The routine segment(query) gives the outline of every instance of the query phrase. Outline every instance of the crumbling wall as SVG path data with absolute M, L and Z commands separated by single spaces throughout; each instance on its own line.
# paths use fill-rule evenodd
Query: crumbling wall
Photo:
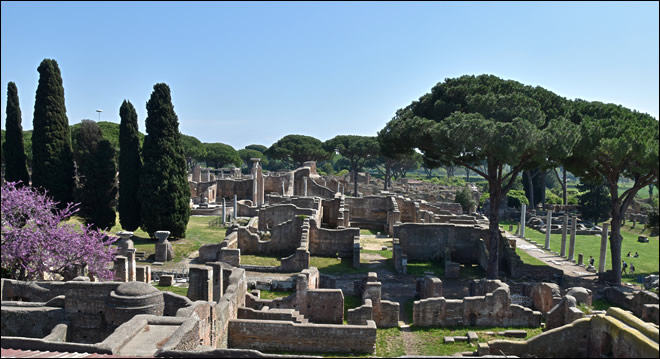
M 366 326 L 350 325 L 310 324 L 300 324 L 291 322 L 236 319 L 229 322 L 229 347 L 251 349 L 263 351 L 282 351 L 351 353 L 371 353 L 375 352 L 376 326 L 373 321 L 369 321 Z
M 348 206 L 352 225 L 357 227 L 371 229 L 386 232 L 387 228 L 388 212 L 392 210 L 392 206 L 389 197 L 385 196 L 370 196 L 366 197 L 346 197 L 345 202 Z
M 272 205 L 261 208 L 258 212 L 258 231 L 265 231 L 270 230 L 279 224 L 288 221 L 297 216 L 303 216 L 312 217 L 316 216 L 317 210 L 310 208 L 300 208 L 293 204 L 280 204 L 276 205 Z
M 224 179 L 216 179 L 217 191 L 216 198 L 216 202 L 220 201 L 224 197 L 229 202 L 233 201 L 234 195 L 236 195 L 238 200 L 248 199 L 252 200 L 253 194 L 253 179 L 238 179 L 226 178 Z
M 449 248 L 452 261 L 464 264 L 481 264 L 482 252 L 474 250 L 480 247 L 481 238 L 485 236 L 487 229 L 479 227 L 453 224 L 422 224 L 404 223 L 394 226 L 394 237 L 399 238 L 399 244 L 407 256 L 409 260 L 445 260 L 445 250 Z
M 513 355 L 524 357 L 531 354 L 538 357 L 557 358 L 571 357 L 575 358 L 604 357 L 629 358 L 655 358 L 659 357 L 658 340 L 658 328 L 648 324 L 619 308 L 611 306 L 608 310 L 606 315 L 597 315 L 590 318 L 579 319 L 569 324 L 545 332 L 525 341 L 496 340 L 488 342 L 488 348 L 491 355 Z
M 310 243 L 309 250 L 312 255 L 323 256 L 335 256 L 338 252 L 340 257 L 352 258 L 353 254 L 353 241 L 355 236 L 359 236 L 360 228 L 327 229 L 318 227 L 316 223 L 312 223 L 310 229 Z
M 416 326 L 466 326 L 539 327 L 541 323 L 541 313 L 515 304 L 511 304 L 509 286 L 497 280 L 498 288 L 491 293 L 481 296 L 466 297 L 462 299 L 446 299 L 442 297 L 428 298 L 414 302 L 413 313 L 413 321 Z

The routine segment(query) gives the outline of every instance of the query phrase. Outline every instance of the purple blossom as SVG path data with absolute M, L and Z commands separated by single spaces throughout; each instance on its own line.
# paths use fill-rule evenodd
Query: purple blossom
M 2 187 L 1 222 L 1 260 L 3 271 L 8 271 L 12 277 L 24 280 L 37 280 L 43 272 L 62 275 L 66 280 L 79 268 L 87 266 L 89 273 L 103 280 L 113 280 L 113 273 L 108 264 L 114 260 L 116 247 L 110 245 L 118 239 L 98 230 L 92 230 L 90 226 L 68 224 L 63 222 L 78 211 L 78 204 L 69 203 L 64 209 L 57 209 L 56 204 L 50 197 L 28 186 L 16 187 L 16 183 L 8 182 Z

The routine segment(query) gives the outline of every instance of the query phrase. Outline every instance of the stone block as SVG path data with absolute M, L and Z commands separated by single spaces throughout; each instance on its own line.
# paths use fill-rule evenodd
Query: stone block
M 488 343 L 478 343 L 477 355 L 480 356 L 485 356 L 490 354 L 490 349 Z
M 123 256 L 116 256 L 114 263 L 114 273 L 116 281 L 127 282 L 128 280 L 128 266 L 127 257 Z
M 471 343 L 477 343 L 478 341 L 478 337 L 476 333 L 477 332 L 469 332 L 467 333 L 468 341 Z
M 504 332 L 504 336 L 508 337 L 519 338 L 524 338 L 527 336 L 527 332 L 523 330 L 508 330 Z
M 444 339 L 444 343 L 447 344 L 451 344 L 455 343 L 454 337 L 445 336 Z
M 155 262 L 164 262 L 172 260 L 174 253 L 173 248 L 170 242 L 165 239 L 161 242 L 155 243 Z
M 468 337 L 466 336 L 455 336 L 454 339 L 456 342 L 466 342 L 468 341 Z
M 174 283 L 174 276 L 172 275 L 162 275 L 160 276 L 159 285 L 162 286 L 172 286 Z
M 539 311 L 543 313 L 547 313 L 553 306 L 553 297 L 560 296 L 560 292 L 558 284 L 542 282 L 537 284 L 533 287 L 530 295 L 532 299 L 534 308 Z
M 568 293 L 567 291 L 566 295 L 570 295 L 574 297 L 576 299 L 578 304 L 585 304 L 589 306 L 593 305 L 592 304 L 592 291 L 588 289 L 581 287 L 572 287 L 574 288 L 569 288 Z

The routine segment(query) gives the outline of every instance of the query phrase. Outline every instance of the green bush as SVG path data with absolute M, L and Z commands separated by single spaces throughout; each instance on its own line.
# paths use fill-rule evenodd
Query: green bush
M 507 195 L 507 205 L 510 207 L 521 208 L 521 204 L 523 203 L 529 206 L 529 202 L 525 195 L 524 191 L 522 190 L 510 190 Z
M 454 202 L 461 204 L 462 209 L 464 213 L 468 212 L 471 206 L 476 204 L 472 197 L 471 191 L 466 187 L 463 187 L 461 190 L 456 193 Z
M 336 173 L 336 176 L 338 176 L 342 177 L 348 174 L 349 172 L 348 170 L 344 169 Z
M 554 193 L 553 192 L 553 191 L 546 189 L 546 194 L 545 203 L 548 204 L 563 204 L 563 202 L 562 198 Z

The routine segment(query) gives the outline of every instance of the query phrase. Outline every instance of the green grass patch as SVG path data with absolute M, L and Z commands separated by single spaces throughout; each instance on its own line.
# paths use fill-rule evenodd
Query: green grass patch
M 249 265 L 264 266 L 279 266 L 281 263 L 279 257 L 266 256 L 246 255 L 241 255 L 241 264 Z
M 344 298 L 344 324 L 347 324 L 347 320 L 346 320 L 348 312 L 349 309 L 353 309 L 358 307 L 362 305 L 362 300 L 360 296 L 354 295 L 345 295 Z
M 543 266 L 547 265 L 546 263 L 532 256 L 525 251 L 521 249 L 516 249 L 516 253 L 518 254 L 520 258 L 523 262 L 524 263 L 531 265 L 543 265 Z
M 579 303 L 578 308 L 586 314 L 590 314 L 594 311 L 607 311 L 611 306 L 615 306 L 614 304 L 605 299 L 599 299 L 594 301 L 593 301 L 591 306 L 589 306 L 585 304 L 580 304 Z
M 154 285 L 154 287 L 162 291 L 169 291 L 182 296 L 187 296 L 188 288 L 186 287 L 170 286 L 166 286 Z
M 209 227 L 207 223 L 218 216 L 191 216 L 188 223 L 186 233 L 186 238 L 177 239 L 173 238 L 168 239 L 172 245 L 174 250 L 174 255 L 173 262 L 178 262 L 186 258 L 191 254 L 199 249 L 202 245 L 212 243 L 219 243 L 224 240 L 226 227 Z M 136 250 L 145 252 L 147 258 L 155 252 L 155 247 L 156 239 L 149 238 L 149 235 L 141 229 L 133 231 L 134 235 L 132 239 Z M 107 232 L 113 236 L 118 232 L 123 230 L 117 217 L 116 225 Z M 81 224 L 82 222 L 79 217 L 71 217 L 67 223 Z
M 440 278 L 444 276 L 444 264 L 439 262 L 434 261 L 430 262 L 426 261 L 409 261 L 407 265 L 407 273 L 411 275 L 418 276 L 423 276 L 426 274 L 423 272 L 433 272 L 435 276 Z
M 334 257 L 323 257 L 311 256 L 310 259 L 310 266 L 317 267 L 321 273 L 326 274 L 346 274 L 367 273 L 370 271 L 368 267 L 364 265 L 357 269 L 352 267 L 352 258 L 341 258 L 341 260 Z M 366 263 L 366 261 L 361 261 L 361 263 Z
M 292 292 L 282 291 L 278 291 L 260 290 L 260 298 L 263 299 L 269 299 L 269 300 L 286 297 L 294 293 Z
M 400 328 L 394 327 L 395 328 L 380 329 L 382 328 L 377 329 L 376 348 L 375 356 L 379 357 L 397 357 L 405 355 L 405 348 L 402 336 L 401 335 Z
M 470 265 L 465 263 L 464 265 L 460 265 L 461 269 L 460 270 L 460 278 L 467 279 L 481 279 L 486 277 L 486 273 L 479 265 L 475 264 Z
M 418 354 L 421 355 L 435 356 L 442 355 L 449 355 L 460 352 L 475 351 L 477 347 L 466 342 L 457 342 L 453 344 L 445 344 L 443 340 L 445 336 L 466 336 L 468 331 L 472 331 L 476 332 L 479 338 L 479 342 L 487 342 L 494 339 L 523 340 L 528 339 L 543 332 L 541 328 L 513 328 L 491 327 L 464 327 L 442 328 L 438 328 L 416 327 L 411 327 L 413 335 L 417 338 Z M 523 339 L 511 338 L 495 335 L 487 335 L 483 332 L 500 332 L 511 329 L 524 330 L 528 333 L 527 337 Z
M 370 229 L 360 229 L 360 235 L 377 235 L 379 231 L 380 233 L 381 231 Z
M 634 263 L 636 270 L 634 274 L 625 274 L 621 277 L 623 282 L 632 283 L 637 283 L 638 276 L 647 276 L 651 274 L 657 274 L 659 271 L 659 262 L 660 258 L 658 237 L 649 237 L 649 243 L 643 243 L 637 242 L 637 237 L 642 234 L 643 226 L 638 224 L 633 230 L 631 227 L 631 223 L 629 222 L 622 228 L 621 233 L 623 237 L 621 254 L 622 258 L 629 264 Z M 601 239 L 601 235 L 577 235 L 575 247 L 575 259 L 581 252 L 584 256 L 584 262 L 588 263 L 589 256 L 593 256 L 595 260 L 594 267 L 598 268 L 599 264 L 600 243 Z M 540 243 L 545 243 L 545 234 L 531 228 L 526 228 L 525 237 Z M 550 243 L 550 249 L 560 253 L 561 247 L 561 234 L 551 234 Z M 605 266 L 606 270 L 611 269 L 611 252 L 608 240 L 608 248 Z M 625 257 L 628 252 L 641 254 L 639 258 Z M 567 254 L 568 252 L 568 243 L 570 240 L 570 233 L 567 237 Z
M 393 255 L 393 252 L 390 250 L 368 250 L 364 249 L 360 251 L 362 252 L 360 253 L 376 254 L 381 256 L 387 259 L 391 259 Z

